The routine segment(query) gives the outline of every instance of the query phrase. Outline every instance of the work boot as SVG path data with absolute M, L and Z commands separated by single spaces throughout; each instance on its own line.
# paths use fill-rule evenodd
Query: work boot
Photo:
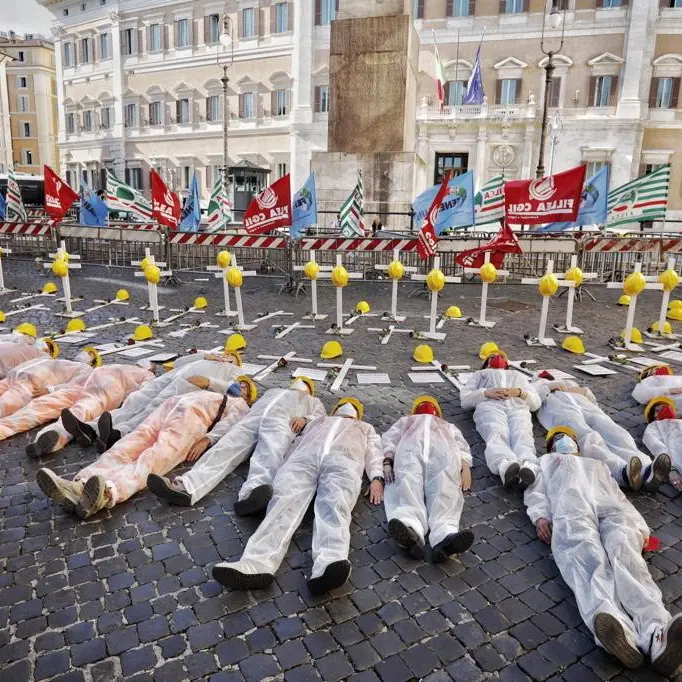
M 236 568 L 239 564 L 238 563 L 232 564 L 226 562 L 222 562 L 215 565 L 212 570 L 212 575 L 215 580 L 227 588 L 235 590 L 252 590 L 263 589 L 269 586 L 274 580 L 274 575 L 266 573 L 260 573 L 252 574 L 243 572 Z
M 445 537 L 442 541 L 432 548 L 432 559 L 433 563 L 441 563 L 454 554 L 459 554 L 468 550 L 474 542 L 474 534 L 469 530 L 465 530 L 457 533 L 452 533 Z
M 519 476 L 520 469 L 520 465 L 516 462 L 511 462 L 507 467 L 503 474 L 501 471 L 501 476 L 503 483 L 504 487 L 509 487 L 518 480 Z
M 246 516 L 256 514 L 264 511 L 273 495 L 274 490 L 272 485 L 265 484 L 259 486 L 252 490 L 246 499 L 235 501 L 234 508 L 235 513 L 240 516 Z
M 349 560 L 345 559 L 330 563 L 322 575 L 316 578 L 310 578 L 307 583 L 310 591 L 313 595 L 321 595 L 331 590 L 338 588 L 345 584 L 349 577 L 351 572 L 351 564 Z
M 50 454 L 57 443 L 59 438 L 59 434 L 56 431 L 50 430 L 39 436 L 37 440 L 26 447 L 26 452 L 27 456 L 33 459 L 37 459 L 46 454 Z
M 154 474 L 149 474 L 147 481 L 147 486 L 150 491 L 158 497 L 165 500 L 171 504 L 188 507 L 192 505 L 191 496 L 185 489 L 183 483 L 178 479 L 170 479 L 166 477 Z
M 672 465 L 671 460 L 668 454 L 662 453 L 655 457 L 651 464 L 647 466 L 642 476 L 644 486 L 647 491 L 655 491 L 664 483 L 668 480 Z
M 679 614 L 670 620 L 665 628 L 657 630 L 652 636 L 652 641 L 650 651 L 650 655 L 653 668 L 662 675 L 668 678 L 672 678 L 679 667 L 682 663 L 682 614 Z
M 388 525 L 388 533 L 397 543 L 402 548 L 413 558 L 419 560 L 424 558 L 424 543 L 416 531 L 413 530 L 398 519 L 390 519 Z
M 106 507 L 107 501 L 107 493 L 105 480 L 101 475 L 96 475 L 89 478 L 84 485 L 82 496 L 80 502 L 76 507 L 76 513 L 82 519 L 86 519 Z
M 643 485 L 642 474 L 642 463 L 639 457 L 635 456 L 630 459 L 630 460 L 624 469 L 622 474 L 624 482 L 634 491 L 639 491 Z
M 93 444 L 98 439 L 98 434 L 92 427 L 76 418 L 70 410 L 66 408 L 61 411 L 61 417 L 62 423 L 66 431 L 73 437 L 77 444 L 83 447 L 87 447 Z
M 535 474 L 532 469 L 526 466 L 522 466 L 519 471 L 519 477 L 520 481 L 524 488 L 524 489 L 534 484 L 536 478 Z
M 37 472 L 36 481 L 42 492 L 60 506 L 66 512 L 73 513 L 76 507 L 80 502 L 84 487 L 82 481 L 70 481 L 58 476 L 48 468 L 42 468 Z
M 628 640 L 625 630 L 621 622 L 617 618 L 610 614 L 605 612 L 596 613 L 594 620 L 594 626 L 595 634 L 601 645 L 606 651 L 615 657 L 626 667 L 630 669 L 636 669 L 642 666 L 644 661 L 642 654 L 637 647 Z
M 113 428 L 112 418 L 110 412 L 105 412 L 99 417 L 98 424 L 99 438 L 97 442 L 97 449 L 101 454 L 113 446 L 117 441 L 121 439 L 121 434 L 119 430 Z

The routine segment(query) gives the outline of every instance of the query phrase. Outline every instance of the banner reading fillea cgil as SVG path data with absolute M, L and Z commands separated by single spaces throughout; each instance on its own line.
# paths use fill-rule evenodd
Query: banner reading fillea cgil
M 290 227 L 291 223 L 291 206 L 290 175 L 286 174 L 264 190 L 252 200 L 244 216 L 244 227 L 249 234 L 258 234 L 268 232 L 277 228 Z

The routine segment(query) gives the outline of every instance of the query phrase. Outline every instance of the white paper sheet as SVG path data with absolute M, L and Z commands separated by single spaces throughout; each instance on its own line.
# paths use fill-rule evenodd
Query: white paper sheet
M 242 373 L 248 376 L 251 376 L 265 369 L 266 365 L 255 364 L 251 363 L 244 363 L 240 369 Z
M 143 356 L 148 355 L 154 352 L 154 350 L 146 347 L 132 347 L 127 349 L 122 349 L 118 354 L 123 357 L 132 358 L 142 357 Z
M 408 376 L 414 384 L 425 384 L 444 383 L 445 381 L 439 373 L 435 372 L 409 372 Z
M 633 357 L 629 359 L 631 363 L 634 364 L 645 367 L 655 366 L 660 364 L 660 360 L 650 358 L 642 357 Z
M 549 373 L 553 376 L 555 380 L 575 379 L 575 376 L 561 370 L 557 369 L 547 369 L 545 370 L 539 370 L 539 372 L 545 371 Z
M 147 358 L 148 361 L 153 362 L 168 362 L 175 359 L 179 356 L 178 353 L 168 352 L 163 353 L 159 353 L 153 356 L 154 357 Z
M 358 373 L 357 378 L 358 384 L 363 385 L 368 385 L 379 384 L 383 385 L 391 383 L 389 375 L 384 373 Z
M 670 350 L 665 352 L 661 353 L 661 357 L 678 362 L 682 362 L 682 352 L 673 350 Z
M 607 376 L 617 374 L 617 371 L 604 367 L 600 365 L 575 365 L 574 367 L 579 370 L 590 375 L 595 376 Z
M 101 351 L 99 352 L 112 351 L 118 349 L 125 350 L 127 346 L 117 343 L 108 343 L 106 344 L 102 344 L 95 346 L 96 350 Z
M 292 377 L 306 376 L 307 377 L 314 381 L 323 381 L 326 379 L 328 371 L 323 369 L 316 369 L 303 367 L 299 367 L 292 373 Z
M 77 332 L 79 333 L 68 334 L 55 337 L 55 340 L 59 343 L 77 343 L 91 339 L 95 336 L 95 333 L 89 332 Z

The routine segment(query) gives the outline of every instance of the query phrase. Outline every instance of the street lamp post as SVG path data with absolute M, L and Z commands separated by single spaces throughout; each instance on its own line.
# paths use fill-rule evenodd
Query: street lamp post
M 558 140 L 563 130 L 563 124 L 557 112 L 551 124 L 550 141 L 549 175 L 551 175 L 553 171 L 553 167 L 556 145 L 558 144 Z
M 225 191 L 229 197 L 229 176 L 228 143 L 229 110 L 228 93 L 228 89 L 229 79 L 227 75 L 227 69 L 234 61 L 233 23 L 227 12 L 222 14 L 222 28 L 218 43 L 217 60 L 218 65 L 220 65 L 220 47 L 229 48 L 228 61 L 222 65 L 222 70 L 223 74 L 221 79 L 223 99 L 223 155 L 222 174 Z
M 552 77 L 555 68 L 552 60 L 554 55 L 562 49 L 564 41 L 565 22 L 563 20 L 563 13 L 558 7 L 558 0 L 552 0 L 552 8 L 549 14 L 549 27 L 556 32 L 561 24 L 561 36 L 559 45 L 555 50 L 546 49 L 545 42 L 546 13 L 543 13 L 543 22 L 541 42 L 541 50 L 547 57 L 547 63 L 545 67 L 545 84 L 541 131 L 539 148 L 538 163 L 536 170 L 536 178 L 541 178 L 545 175 L 544 160 L 544 153 L 548 119 L 548 114 Z

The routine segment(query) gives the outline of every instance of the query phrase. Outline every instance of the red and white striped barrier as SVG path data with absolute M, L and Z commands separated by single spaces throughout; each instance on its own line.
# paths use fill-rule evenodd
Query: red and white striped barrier
M 658 250 L 660 240 L 654 239 L 622 238 L 593 238 L 584 241 L 583 246 L 584 251 L 607 253 L 624 252 L 642 252 Z
M 0 233 L 7 234 L 20 234 L 30 236 L 51 236 L 51 232 L 55 221 L 42 221 L 40 222 L 28 223 L 6 222 L 0 223 Z
M 417 248 L 417 239 L 398 239 L 332 238 L 328 239 L 320 238 L 305 238 L 301 240 L 300 247 L 303 251 L 313 250 L 318 251 L 324 251 L 328 250 L 337 251 L 387 252 L 396 250 L 405 251 L 415 251 Z
M 682 239 L 662 239 L 660 243 L 660 248 L 662 253 L 668 254 L 677 253 L 682 253 Z
M 188 233 L 171 233 L 170 238 L 170 244 L 197 245 L 201 245 L 221 247 L 244 248 L 285 249 L 287 245 L 287 241 L 284 237 L 212 234 Z

